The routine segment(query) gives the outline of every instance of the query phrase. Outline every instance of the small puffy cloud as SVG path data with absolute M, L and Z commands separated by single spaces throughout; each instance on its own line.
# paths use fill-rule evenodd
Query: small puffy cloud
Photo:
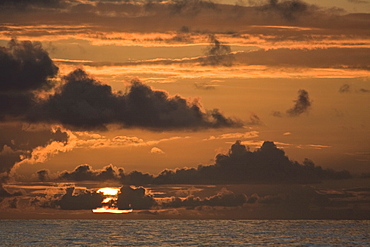
M 309 95 L 307 91 L 302 89 L 298 91 L 298 99 L 293 102 L 295 102 L 294 106 L 286 111 L 288 115 L 289 116 L 293 117 L 301 115 L 303 113 L 308 112 L 311 106 L 312 102 L 309 97 Z
M 245 124 L 250 125 L 261 125 L 263 124 L 259 116 L 253 113 L 251 115 L 250 113 L 249 121 Z
M 344 84 L 339 88 L 339 92 L 342 93 L 347 93 L 351 91 L 350 85 L 348 84 Z
M 160 154 L 158 155 L 162 154 L 165 154 L 165 152 L 159 148 L 157 147 L 153 147 L 150 151 L 151 154 Z

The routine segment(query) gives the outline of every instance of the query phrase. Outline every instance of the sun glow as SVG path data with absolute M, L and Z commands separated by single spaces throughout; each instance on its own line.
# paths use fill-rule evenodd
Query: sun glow
M 96 192 L 101 193 L 103 193 L 103 195 L 108 196 L 117 196 L 118 193 L 120 189 L 119 188 L 105 187 L 106 188 L 101 188 Z
M 116 214 L 129 213 L 133 211 L 133 209 L 125 210 L 121 210 L 116 208 L 104 207 L 99 207 L 101 208 L 92 209 L 93 213 L 112 213 Z

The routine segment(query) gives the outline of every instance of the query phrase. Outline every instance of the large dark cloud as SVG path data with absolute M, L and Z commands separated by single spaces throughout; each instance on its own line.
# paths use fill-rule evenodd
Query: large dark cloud
M 293 117 L 298 116 L 306 112 L 308 112 L 311 106 L 312 102 L 309 97 L 309 95 L 307 91 L 302 89 L 298 91 L 298 96 L 297 100 L 293 101 L 295 102 L 294 106 L 286 111 L 288 115 Z
M 56 94 L 52 96 L 46 101 L 38 105 L 34 113 L 29 116 L 29 120 L 37 122 L 39 121 L 59 123 L 73 128 L 82 129 L 105 129 L 108 124 L 118 124 L 125 128 L 134 127 L 138 127 L 156 130 L 185 129 L 214 128 L 227 127 L 241 127 L 241 122 L 225 117 L 216 109 L 204 112 L 198 101 L 190 101 L 178 95 L 170 97 L 166 92 L 153 89 L 137 80 L 133 80 L 127 94 L 114 93 L 110 86 L 102 84 L 88 76 L 83 70 L 77 69 L 65 77 L 65 83 Z
M 269 183 L 273 184 L 282 183 L 316 183 L 326 179 L 346 179 L 352 177 L 348 171 L 337 171 L 316 166 L 312 160 L 305 159 L 302 164 L 295 161 L 291 161 L 282 149 L 277 148 L 273 142 L 266 141 L 258 150 L 252 151 L 238 140 L 231 147 L 228 154 L 217 154 L 215 165 L 205 166 L 200 165 L 196 168 L 185 168 L 173 170 L 164 169 L 159 175 L 155 176 L 137 171 L 125 174 L 123 168 L 117 168 L 110 165 L 100 170 L 94 170 L 88 165 L 81 165 L 71 172 L 66 171 L 60 174 L 59 180 L 80 181 L 88 180 L 93 181 L 99 181 L 114 180 L 123 184 L 132 185 L 165 184 L 236 184 L 259 183 Z
M 251 151 L 238 140 L 231 148 L 228 154 L 217 154 L 215 165 L 205 166 L 200 166 L 196 168 L 172 170 L 165 170 L 154 179 L 154 183 L 161 184 L 217 184 L 250 183 L 313 183 L 321 181 L 323 179 L 335 179 L 350 178 L 349 171 L 342 171 L 338 172 L 331 170 L 327 170 L 323 169 L 319 166 L 315 166 L 313 162 L 307 159 L 301 164 L 295 161 L 290 161 L 282 149 L 277 148 L 273 142 L 265 141 L 259 150 Z

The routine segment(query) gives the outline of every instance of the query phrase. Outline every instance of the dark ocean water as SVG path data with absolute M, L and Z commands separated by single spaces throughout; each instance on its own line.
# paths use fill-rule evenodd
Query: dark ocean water
M 0 220 L 0 246 L 267 246 L 370 246 L 370 221 L 338 221 L 316 220 L 305 221 L 301 220 Z

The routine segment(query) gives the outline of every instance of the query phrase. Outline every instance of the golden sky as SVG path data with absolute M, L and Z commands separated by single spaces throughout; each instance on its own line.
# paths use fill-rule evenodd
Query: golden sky
M 226 152 L 237 139 L 254 151 L 265 141 L 272 141 L 292 159 L 301 162 L 307 157 L 323 168 L 344 169 L 357 173 L 370 172 L 370 79 L 369 1 L 307 1 L 292 5 L 271 1 L 225 1 L 220 4 L 207 1 L 132 1 L 56 0 L 46 4 L 35 0 L 28 3 L 8 1 L 0 5 L 0 42 L 4 54 L 10 54 L 21 64 L 30 64 L 29 70 L 21 70 L 9 76 L 17 81 L 11 87 L 7 76 L 0 78 L 2 101 L 0 124 L 2 172 L 10 174 L 16 180 L 36 180 L 36 170 L 47 169 L 54 176 L 65 170 L 70 171 L 82 164 L 89 164 L 96 170 L 111 164 L 128 172 L 136 170 L 156 175 L 163 170 L 214 164 L 215 155 Z M 148 108 L 135 105 L 135 90 L 149 98 Z M 118 114 L 123 101 L 133 106 L 124 116 Z M 73 82 L 86 81 L 87 93 Z M 164 110 L 174 105 L 179 110 L 168 112 Z M 35 85 L 23 86 L 23 81 L 32 81 Z M 27 111 L 28 104 L 32 104 L 33 108 Z M 25 97 L 32 92 L 32 98 Z

